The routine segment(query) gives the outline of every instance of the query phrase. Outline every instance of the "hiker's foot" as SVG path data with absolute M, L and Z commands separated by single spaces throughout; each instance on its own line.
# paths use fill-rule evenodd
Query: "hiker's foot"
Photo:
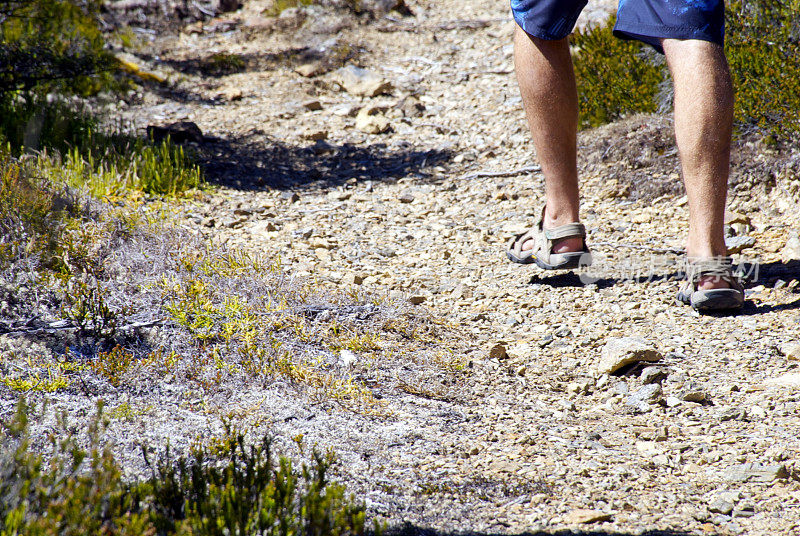
M 582 237 L 568 237 L 554 243 L 552 250 L 553 254 L 576 252 L 580 252 L 584 250 L 584 241 Z M 560 226 L 566 224 L 577 222 L 577 219 L 567 218 L 561 218 L 557 220 L 549 217 L 546 208 L 543 215 L 543 229 L 552 229 Z M 535 242 L 532 238 L 523 243 L 521 249 L 524 251 L 529 251 L 535 247 Z
M 543 270 L 575 269 L 591 265 L 592 261 L 591 254 L 585 244 L 586 229 L 583 225 L 575 221 L 578 216 L 569 214 L 560 218 L 568 220 L 565 224 L 557 218 L 548 218 L 544 209 L 542 217 L 537 225 L 526 232 L 517 235 L 509 241 L 506 253 L 508 258 L 513 262 L 524 264 L 536 263 Z
M 721 256 L 702 258 L 688 258 L 686 266 L 687 272 L 687 281 L 678 294 L 678 300 L 693 307 L 696 311 L 710 313 L 728 311 L 733 311 L 741 309 L 744 303 L 744 289 L 739 278 L 733 273 L 731 257 Z
M 718 277 L 714 276 L 704 276 L 699 279 L 697 286 L 698 290 L 704 290 L 723 289 L 732 288 L 732 286 L 724 280 Z

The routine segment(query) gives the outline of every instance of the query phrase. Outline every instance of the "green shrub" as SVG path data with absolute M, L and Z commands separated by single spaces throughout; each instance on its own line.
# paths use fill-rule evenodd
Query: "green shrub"
M 94 93 L 109 85 L 112 79 L 109 73 L 116 67 L 113 57 L 105 48 L 105 41 L 100 29 L 99 16 L 102 0 L 5 0 L 0 7 L 0 98 L 12 96 L 14 90 L 36 91 L 43 94 L 52 91 L 69 94 L 86 95 Z
M 286 457 L 273 458 L 269 440 L 247 448 L 241 436 L 219 458 L 209 458 L 206 449 L 199 448 L 189 457 L 171 458 L 168 450 L 151 468 L 151 477 L 143 481 L 127 483 L 122 480 L 120 468 L 109 449 L 101 446 L 103 427 L 100 408 L 88 432 L 89 451 L 82 450 L 74 433 L 67 433 L 66 418 L 61 418 L 62 440 L 50 436 L 51 453 L 46 457 L 32 451 L 27 416 L 29 408 L 21 401 L 14 419 L 0 427 L 0 527 L 0 535 L 52 536 L 94 534 L 123 535 L 241 536 L 250 535 L 289 536 L 337 536 L 364 534 L 364 506 L 346 497 L 344 488 L 326 479 L 333 457 L 315 453 L 311 464 L 296 472 Z
M 800 0 L 733 0 L 728 3 L 726 49 L 737 94 L 736 99 L 735 117 L 740 129 L 757 129 L 774 137 L 787 138 L 800 132 Z
M 204 74 L 212 76 L 220 76 L 237 73 L 243 71 L 246 66 L 244 58 L 240 55 L 236 54 L 216 53 L 201 62 L 201 70 Z
M 71 147 L 89 147 L 91 134 L 97 127 L 97 122 L 87 113 L 61 101 L 49 102 L 46 97 L 29 94 L 26 96 L 20 95 L 12 99 L 0 99 L 0 140 L 4 140 L 12 147 L 18 150 L 22 149 L 33 151 L 45 148 L 54 149 L 60 152 L 65 152 Z
M 122 482 L 120 470 L 108 449 L 100 447 L 100 419 L 96 419 L 89 431 L 89 452 L 82 449 L 74 435 L 68 433 L 60 440 L 51 434 L 49 441 L 51 452 L 47 458 L 32 451 L 27 415 L 29 410 L 23 401 L 19 403 L 15 419 L 0 428 L 0 504 L 0 535 L 52 536 L 61 535 L 108 534 L 139 536 L 146 534 L 151 523 L 136 495 L 130 492 Z M 62 416 L 61 428 L 66 429 L 66 424 Z
M 616 18 L 612 15 L 605 25 L 573 34 L 571 44 L 577 49 L 574 55 L 575 71 L 578 88 L 580 117 L 579 122 L 581 128 L 595 127 L 637 112 L 656 112 L 656 97 L 666 74 L 665 70 L 648 58 L 644 45 L 635 41 L 620 40 L 613 35 L 612 31 Z
M 65 259 L 78 257 L 75 242 L 65 239 L 65 235 L 78 224 L 79 206 L 61 192 L 56 191 L 52 184 L 30 172 L 23 164 L 13 159 L 0 146 L 0 271 L 23 258 L 33 259 L 35 266 L 56 273 L 68 271 Z
M 753 0 L 748 2 L 733 0 L 728 3 L 726 14 L 726 49 L 736 92 L 735 117 L 739 131 L 756 130 L 777 138 L 788 138 L 800 131 L 800 16 L 800 0 Z M 612 16 L 606 24 L 574 34 L 572 42 L 576 49 L 575 66 L 580 98 L 580 123 L 583 128 L 597 126 L 631 113 L 656 111 L 659 87 L 666 77 L 664 67 L 646 56 L 643 45 L 614 38 L 611 31 L 615 20 Z

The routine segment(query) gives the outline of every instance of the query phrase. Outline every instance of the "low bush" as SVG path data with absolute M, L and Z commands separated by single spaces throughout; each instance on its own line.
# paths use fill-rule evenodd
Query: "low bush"
M 622 40 L 614 36 L 612 30 L 616 19 L 613 15 L 606 24 L 573 35 L 571 43 L 575 48 L 574 60 L 579 99 L 580 121 L 581 128 L 596 127 L 628 115 L 640 112 L 653 113 L 657 108 L 656 98 L 667 75 L 665 68 L 654 62 L 655 52 L 650 52 L 638 42 Z
M 776 139 L 788 139 L 800 132 L 800 45 L 800 0 L 756 0 L 748 2 L 733 0 L 726 7 L 726 50 L 736 92 L 735 119 L 739 132 L 760 131 L 763 135 Z M 660 87 L 667 79 L 663 60 L 639 43 L 614 38 L 611 31 L 615 20 L 612 16 L 606 24 L 573 34 L 572 42 L 576 51 L 574 57 L 580 97 L 580 123 L 583 128 L 597 126 L 634 113 L 656 111 L 659 106 Z
M 188 457 L 171 458 L 169 450 L 152 465 L 145 457 L 152 476 L 140 481 L 126 482 L 109 448 L 102 445 L 103 423 L 100 410 L 88 430 L 88 451 L 81 447 L 80 438 L 68 431 L 66 419 L 62 417 L 60 439 L 53 435 L 49 437 L 50 453 L 45 457 L 32 448 L 27 414 L 31 410 L 21 401 L 14 419 L 0 426 L 0 527 L 1 535 L 52 536 L 95 534 L 121 535 L 266 536 L 343 536 L 364 534 L 365 506 L 346 496 L 344 487 L 328 480 L 327 475 L 334 457 L 314 452 L 310 464 L 302 464 L 298 472 L 287 458 L 273 455 L 268 438 L 253 446 L 247 446 L 239 435 L 224 452 L 212 454 L 200 446 Z

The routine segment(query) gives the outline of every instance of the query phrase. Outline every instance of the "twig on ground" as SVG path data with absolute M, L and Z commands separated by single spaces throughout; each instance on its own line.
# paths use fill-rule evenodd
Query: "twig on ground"
M 508 20 L 504 18 L 484 19 L 455 20 L 431 24 L 418 24 L 414 22 L 408 22 L 390 15 L 387 15 L 383 18 L 391 23 L 377 28 L 379 31 L 386 32 L 405 31 L 410 32 L 465 29 L 479 29 L 487 27 L 496 22 L 503 22 Z
M 533 166 L 528 166 L 508 171 L 479 171 L 466 174 L 460 177 L 461 180 L 469 180 L 477 178 L 492 177 L 510 177 L 528 173 L 536 172 L 541 170 L 540 166 L 535 165 Z
M 0 329 L 0 333 L 9 337 L 17 337 L 27 335 L 32 335 L 48 333 L 53 333 L 61 331 L 66 331 L 79 329 L 79 327 L 65 321 L 58 321 L 45 328 L 39 328 L 24 330 L 11 331 L 3 333 Z M 119 331 L 162 325 L 166 322 L 166 318 L 152 321 L 127 324 L 118 328 Z

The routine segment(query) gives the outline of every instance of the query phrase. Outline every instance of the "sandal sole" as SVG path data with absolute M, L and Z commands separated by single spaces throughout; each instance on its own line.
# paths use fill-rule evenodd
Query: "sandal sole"
M 695 310 L 704 312 L 725 311 L 740 309 L 743 308 L 744 298 L 741 292 L 733 289 L 712 289 L 714 290 L 698 291 L 693 292 L 690 301 L 692 306 Z
M 581 252 L 576 255 L 571 255 L 563 262 L 559 264 L 548 264 L 531 254 L 524 257 L 518 257 L 510 251 L 507 251 L 507 257 L 513 262 L 521 264 L 535 264 L 540 268 L 544 270 L 568 270 L 591 266 L 592 262 L 592 258 L 591 253 L 585 252 Z

